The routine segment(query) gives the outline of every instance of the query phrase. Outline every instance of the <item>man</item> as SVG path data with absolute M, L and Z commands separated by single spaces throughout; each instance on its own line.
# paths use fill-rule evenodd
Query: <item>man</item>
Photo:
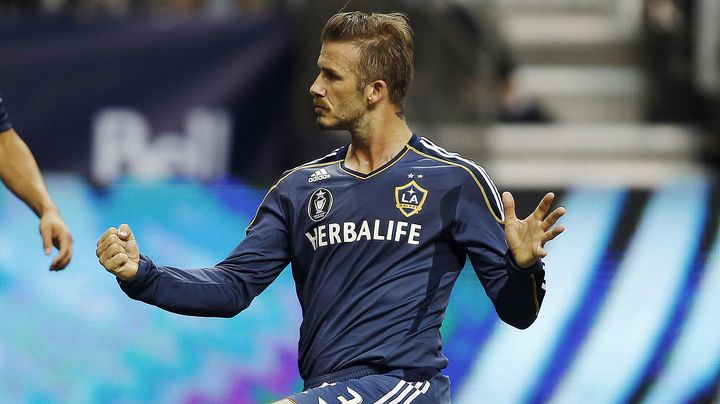
M 349 131 L 351 136 L 350 145 L 285 173 L 266 195 L 243 240 L 227 258 L 212 268 L 188 270 L 159 266 L 139 253 L 136 240 L 127 224 L 107 230 L 98 242 L 97 254 L 102 265 L 119 279 L 120 287 L 131 297 L 183 315 L 232 317 L 241 311 L 290 263 L 303 313 L 299 347 L 299 365 L 306 391 L 283 399 L 282 403 L 392 402 L 441 403 L 450 401 L 449 380 L 439 371 L 446 366 L 439 330 L 452 286 L 468 257 L 502 320 L 522 329 L 534 322 L 544 295 L 543 245 L 563 231 L 563 225 L 552 227 L 565 211 L 561 207 L 547 215 L 554 195 L 546 195 L 533 214 L 523 221 L 516 218 L 512 196 L 506 192 L 501 198 L 484 169 L 413 134 L 403 120 L 402 105 L 412 74 L 412 34 L 404 15 L 350 12 L 332 16 L 323 30 L 318 77 L 310 88 L 320 128 Z
M 48 192 L 37 164 L 32 154 L 27 146 L 15 131 L 9 121 L 0 96 L 0 178 L 7 187 L 30 207 L 40 219 L 39 229 L 43 242 L 45 254 L 51 254 L 53 244 L 59 251 L 50 264 L 50 270 L 63 270 L 71 260 L 73 241 L 71 234 L 63 221 L 57 208 Z

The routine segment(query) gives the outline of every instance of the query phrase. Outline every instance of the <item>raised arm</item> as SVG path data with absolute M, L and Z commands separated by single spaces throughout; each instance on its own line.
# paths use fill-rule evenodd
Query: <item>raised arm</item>
M 473 181 L 467 181 L 462 187 L 459 193 L 454 230 L 454 237 L 466 250 L 474 269 L 484 288 L 494 305 L 499 317 L 505 322 L 515 327 L 523 329 L 529 327 L 536 319 L 545 295 L 545 274 L 544 265 L 540 258 L 545 255 L 543 244 L 563 231 L 562 227 L 551 228 L 564 211 L 561 207 L 546 218 L 545 215 L 552 201 L 552 196 L 546 196 L 535 213 L 525 220 L 519 220 L 515 215 L 514 201 L 508 192 L 503 195 L 504 203 L 500 203 L 500 195 L 491 183 L 480 183 L 485 187 L 480 187 Z
M 224 260 L 212 267 L 193 269 L 182 269 L 157 265 L 141 253 L 132 230 L 126 224 L 107 230 L 98 241 L 96 253 L 104 268 L 116 276 L 123 291 L 130 297 L 176 313 L 197 316 L 232 317 L 247 307 L 281 272 L 289 264 L 289 239 L 280 196 L 277 190 L 271 190 L 263 201 L 245 237 Z
M 113 227 L 107 230 L 98 241 L 96 253 L 100 262 L 107 271 L 116 276 L 122 290 L 130 297 L 175 313 L 187 315 L 211 317 L 232 317 L 248 307 L 252 300 L 258 295 L 278 276 L 288 263 L 283 250 L 275 250 L 277 254 L 263 253 L 268 250 L 259 244 L 260 239 L 250 236 L 241 242 L 227 258 L 213 267 L 192 269 L 181 269 L 173 267 L 157 265 L 139 252 L 138 244 L 132 231 L 126 223 L 117 228 Z
M 11 128 L 0 132 L 0 178 L 10 190 L 30 207 L 40 219 L 39 229 L 42 239 L 45 253 L 50 255 L 53 245 L 60 250 L 50 265 L 50 270 L 60 270 L 66 267 L 70 261 L 72 256 L 73 239 L 58 210 L 49 194 L 35 159 L 31 152 L 25 143 L 14 130 Z

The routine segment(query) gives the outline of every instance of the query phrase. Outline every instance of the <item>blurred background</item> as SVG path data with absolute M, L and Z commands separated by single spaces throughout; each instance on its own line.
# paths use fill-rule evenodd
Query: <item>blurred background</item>
M 49 273 L 33 213 L 5 189 L 0 199 L 0 402 L 59 403 L 265 403 L 301 388 L 296 363 L 300 313 L 290 272 L 286 271 L 246 311 L 232 319 L 198 319 L 171 314 L 128 299 L 96 261 L 95 241 L 107 227 L 130 222 L 143 251 L 160 263 L 184 267 L 210 266 L 222 259 L 239 242 L 268 186 L 285 170 L 322 155 L 349 140 L 346 134 L 317 131 L 308 89 L 315 76 L 320 32 L 327 18 L 342 8 L 406 12 L 415 30 L 416 76 L 405 107 L 413 131 L 484 165 L 500 189 L 515 192 L 521 214 L 528 214 L 543 193 L 553 189 L 568 212 L 563 220 L 568 230 L 548 248 L 548 293 L 538 319 L 529 330 L 517 331 L 499 321 L 472 270 L 464 270 L 455 288 L 442 330 L 455 403 L 720 403 L 720 237 L 720 196 L 717 177 L 720 161 L 720 5 L 717 0 L 195 0 L 0 0 L 0 89 L 12 124 L 33 150 L 53 195 L 75 237 L 75 257 L 64 273 Z

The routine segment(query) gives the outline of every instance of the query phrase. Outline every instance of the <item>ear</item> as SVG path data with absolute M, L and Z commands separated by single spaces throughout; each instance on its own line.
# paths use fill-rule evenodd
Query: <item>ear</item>
M 382 80 L 377 80 L 366 86 L 365 92 L 365 96 L 369 105 L 374 105 L 380 102 L 385 99 L 388 95 L 388 88 L 386 82 Z

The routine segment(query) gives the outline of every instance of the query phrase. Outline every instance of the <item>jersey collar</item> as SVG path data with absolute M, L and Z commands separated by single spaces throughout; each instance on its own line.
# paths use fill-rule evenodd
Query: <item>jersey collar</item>
M 341 160 L 339 160 L 339 168 L 344 172 L 354 177 L 361 179 L 368 179 L 384 171 L 389 168 L 401 159 L 409 151 L 409 147 L 419 142 L 419 137 L 414 133 L 413 133 L 407 144 L 390 160 L 380 167 L 367 174 L 356 171 L 349 168 L 345 165 L 345 160 L 349 149 L 349 145 L 344 146 L 339 153 L 341 156 Z

